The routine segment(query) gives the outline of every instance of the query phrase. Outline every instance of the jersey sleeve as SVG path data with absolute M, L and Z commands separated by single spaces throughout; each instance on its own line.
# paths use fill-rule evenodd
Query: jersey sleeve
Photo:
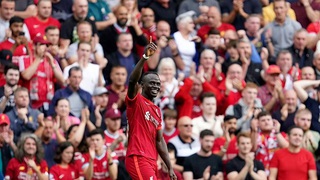
M 259 161 L 257 161 L 256 164 L 257 171 L 261 170 L 264 171 L 265 169 L 263 163 Z
M 48 166 L 46 161 L 44 159 L 42 162 L 41 160 L 40 169 L 41 173 L 44 174 L 48 175 Z
M 83 154 L 82 159 L 83 157 L 83 163 L 81 168 L 82 170 L 86 169 L 89 165 L 89 154 Z
M 278 168 L 279 162 L 278 158 L 280 157 L 278 157 L 279 151 L 276 151 L 273 156 L 273 157 L 270 162 L 270 168 Z
M 54 166 L 50 168 L 49 180 L 58 180 L 59 179 L 59 175 L 57 170 L 56 167 L 58 166 Z
M 192 164 L 191 159 L 191 155 L 189 158 L 188 156 L 185 160 L 183 167 L 183 172 L 189 172 L 187 171 L 192 172 L 193 172 Z
M 308 153 L 308 170 L 317 170 L 315 160 L 311 152 L 307 151 Z

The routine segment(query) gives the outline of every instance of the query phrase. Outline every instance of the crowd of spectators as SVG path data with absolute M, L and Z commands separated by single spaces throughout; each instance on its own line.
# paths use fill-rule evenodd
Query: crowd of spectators
M 257 180 L 318 179 L 320 173 L 320 0 L 37 0 L 0 0 L 0 179 L 10 180 L 105 179 L 130 179 L 125 167 L 128 126 L 126 111 L 126 99 L 129 77 L 135 65 L 144 54 L 145 48 L 149 42 L 154 42 L 158 47 L 154 55 L 150 57 L 144 67 L 144 72 L 157 72 L 161 81 L 160 92 L 154 103 L 160 107 L 163 119 L 162 129 L 172 165 L 179 180 L 204 179 Z M 159 156 L 157 167 L 158 179 L 165 180 L 170 179 L 166 165 Z

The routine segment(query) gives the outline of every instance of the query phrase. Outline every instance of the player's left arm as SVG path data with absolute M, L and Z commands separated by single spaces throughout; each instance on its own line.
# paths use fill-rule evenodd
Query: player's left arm
M 174 174 L 173 168 L 170 162 L 167 146 L 165 142 L 163 137 L 163 133 L 161 129 L 159 129 L 158 131 L 157 129 L 156 143 L 156 147 L 159 154 L 162 159 L 166 165 L 170 173 L 170 176 L 175 176 L 175 178 L 173 177 L 170 178 L 175 179 L 176 179 L 176 176 Z

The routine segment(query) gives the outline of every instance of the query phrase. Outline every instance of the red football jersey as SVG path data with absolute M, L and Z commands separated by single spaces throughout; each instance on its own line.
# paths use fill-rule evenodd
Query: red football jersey
M 115 158 L 112 159 L 118 160 L 116 159 L 121 159 L 125 158 L 126 153 L 124 145 L 121 141 L 117 148 L 113 151 L 115 154 Z M 107 130 L 104 131 L 105 137 L 105 144 L 108 148 L 119 136 L 119 134 L 115 135 L 110 134 Z
M 129 126 L 129 135 L 127 152 L 127 156 L 133 155 L 137 155 L 152 159 L 157 161 L 158 154 L 156 148 L 156 135 L 157 131 L 161 129 L 161 112 L 158 106 L 155 105 L 149 100 L 144 97 L 139 93 L 131 100 L 127 95 L 126 99 L 127 111 L 127 115 Z
M 163 130 L 163 137 L 166 143 L 168 143 L 170 139 L 171 139 L 179 134 L 179 130 L 178 129 L 174 129 L 176 130 L 171 134 L 166 134 Z
M 76 179 L 80 177 L 79 167 L 78 169 L 76 166 L 77 165 L 71 164 L 66 168 L 64 168 L 59 165 L 54 165 L 54 166 L 50 168 L 50 172 L 49 179 L 52 180 L 67 180 Z
M 28 29 L 30 34 L 30 38 L 33 39 L 37 36 L 41 36 L 45 35 L 45 31 L 46 27 L 51 26 L 55 26 L 59 28 L 60 30 L 60 22 L 57 20 L 51 17 L 50 17 L 45 21 L 40 21 L 35 15 L 34 17 L 30 17 L 26 19 L 24 21 Z
M 29 52 L 29 54 L 27 48 L 23 45 L 19 45 L 15 50 L 13 53 L 13 56 L 22 56 L 30 54 L 31 52 Z M 1 43 L 0 44 L 0 50 L 11 50 L 12 46 L 15 44 L 15 40 L 14 40 L 10 38 L 8 40 L 4 41 Z M 29 48 L 30 51 L 32 51 L 33 47 L 33 44 L 29 42 L 28 44 Z
M 9 162 L 6 169 L 6 173 L 5 177 L 6 179 L 15 180 L 25 180 L 27 179 L 32 180 L 37 180 L 38 178 L 35 171 L 27 165 L 25 161 L 21 162 L 20 162 L 15 158 L 14 158 L 9 161 Z M 40 164 L 36 163 L 38 168 L 40 169 L 41 173 L 49 175 L 48 174 L 48 168 L 47 164 L 45 160 L 42 160 Z
M 91 180 L 110 180 L 109 174 L 109 170 L 108 165 L 109 167 L 108 160 L 108 155 L 106 150 L 100 157 L 96 157 L 93 162 L 93 175 Z M 90 157 L 89 153 L 85 153 L 87 154 L 83 154 L 83 157 L 85 162 L 83 166 L 82 165 L 82 169 L 87 168 L 89 165 L 89 161 Z

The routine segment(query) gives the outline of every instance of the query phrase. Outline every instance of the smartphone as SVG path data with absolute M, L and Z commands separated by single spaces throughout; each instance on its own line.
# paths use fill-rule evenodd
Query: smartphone
M 168 36 L 170 37 L 167 37 L 168 42 L 169 40 L 173 40 L 174 38 L 172 36 Z
M 25 32 L 19 32 L 19 36 L 24 36 L 25 34 Z

